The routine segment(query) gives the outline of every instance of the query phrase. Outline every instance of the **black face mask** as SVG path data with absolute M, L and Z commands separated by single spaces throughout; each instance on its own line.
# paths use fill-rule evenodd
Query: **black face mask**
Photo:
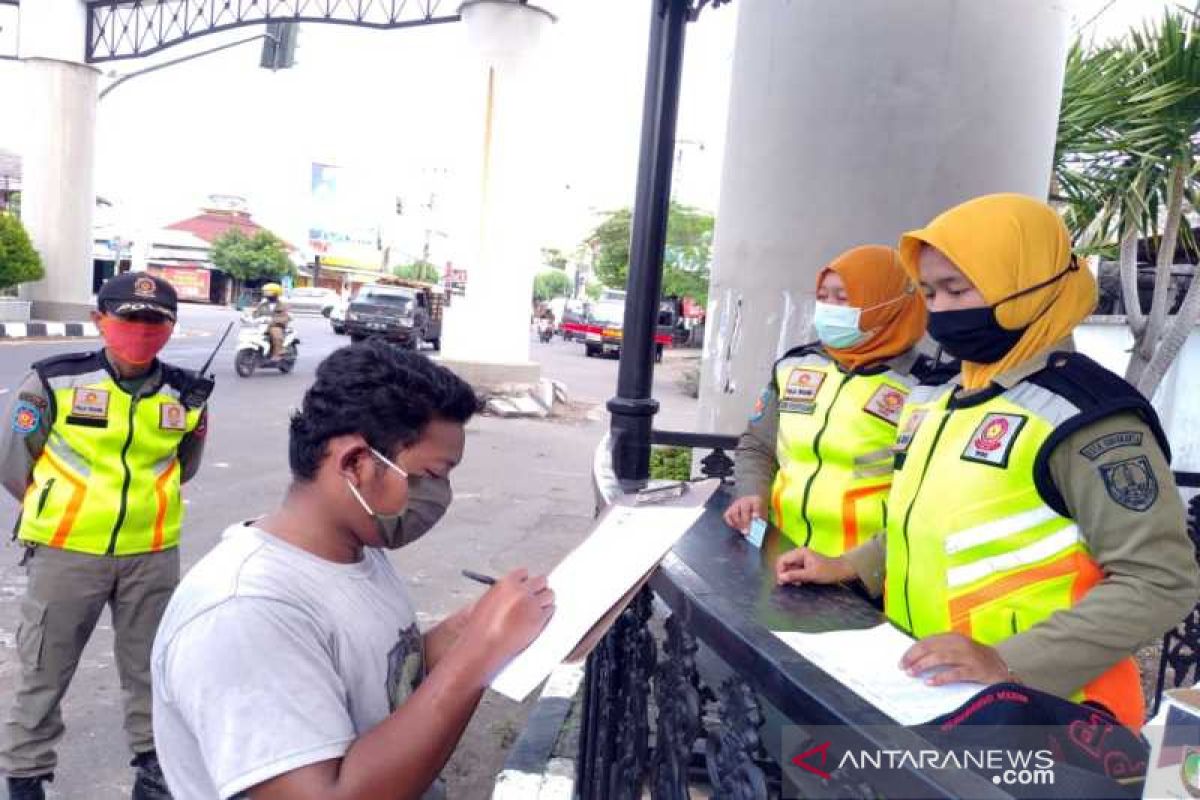
M 1029 326 L 1014 330 L 1007 329 L 1000 325 L 996 316 L 996 310 L 1000 305 L 1046 287 L 1081 268 L 1073 255 L 1066 269 L 1049 279 L 1013 294 L 987 307 L 928 313 L 928 333 L 951 356 L 964 361 L 981 364 L 991 364 L 1000 361 L 1020 340 Z M 1030 325 L 1044 314 L 1051 304 L 1047 304 L 1034 318 Z
M 1002 327 L 996 319 L 995 306 L 929 313 L 928 333 L 952 357 L 973 363 L 990 364 L 1001 360 L 1020 340 L 1026 329 L 1009 330 Z

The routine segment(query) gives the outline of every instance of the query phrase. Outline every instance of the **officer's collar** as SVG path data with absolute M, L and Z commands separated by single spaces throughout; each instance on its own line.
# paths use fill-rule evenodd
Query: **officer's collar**
M 869 376 L 877 375 L 891 370 L 903 375 L 907 375 L 911 373 L 920 355 L 915 348 L 911 348 L 903 353 L 888 359 L 852 369 L 846 368 L 831 354 L 823 346 L 819 349 L 823 356 L 831 360 L 839 371 L 846 374 Z
M 977 390 L 967 391 L 961 387 L 961 373 L 949 381 L 955 386 L 954 392 L 955 404 L 961 407 L 975 405 L 990 399 L 1011 389 L 1048 366 L 1051 354 L 1058 352 L 1075 352 L 1073 337 L 1068 336 L 1020 364 L 995 376 L 991 385 Z
M 143 381 L 137 396 L 142 397 L 155 392 L 161 387 L 163 379 L 162 365 L 157 356 L 148 371 L 139 378 Z M 99 359 L 105 370 L 117 385 L 124 390 L 124 383 L 134 380 L 140 380 L 136 378 L 122 378 L 108 358 L 107 350 L 102 348 L 99 352 Z

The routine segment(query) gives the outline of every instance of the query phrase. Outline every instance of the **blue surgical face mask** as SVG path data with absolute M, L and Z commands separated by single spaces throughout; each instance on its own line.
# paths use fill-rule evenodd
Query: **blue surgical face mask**
M 855 346 L 867 336 L 859 327 L 862 309 L 856 307 L 830 304 L 817 300 L 815 306 L 813 322 L 818 337 L 823 344 L 834 349 L 843 349 Z

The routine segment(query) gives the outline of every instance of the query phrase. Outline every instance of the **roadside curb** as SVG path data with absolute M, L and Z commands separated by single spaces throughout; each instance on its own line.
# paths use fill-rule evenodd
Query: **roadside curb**
M 24 340 L 67 339 L 90 339 L 99 338 L 99 332 L 94 323 L 31 322 L 29 323 L 0 323 L 0 342 L 14 342 Z M 213 336 L 213 332 L 191 329 L 177 329 L 172 333 L 172 340 Z
M 68 337 L 73 338 L 98 337 L 99 333 L 95 325 L 89 322 L 43 322 L 13 323 L 0 323 L 0 339 L 51 338 L 59 338 Z

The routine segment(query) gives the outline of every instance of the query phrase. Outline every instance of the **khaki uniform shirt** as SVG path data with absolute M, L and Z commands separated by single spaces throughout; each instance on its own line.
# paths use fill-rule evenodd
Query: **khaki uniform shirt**
M 1125 412 L 1101 419 L 1076 431 L 1055 448 L 1049 459 L 1050 474 L 1104 578 L 1073 607 L 1055 613 L 1041 623 L 998 644 L 996 650 L 1019 679 L 1030 686 L 1061 696 L 1069 695 L 1178 623 L 1200 599 L 1200 573 L 1186 528 L 1186 513 L 1171 471 L 1149 427 L 1136 414 Z M 1115 501 L 1099 472 L 1102 465 L 1143 455 L 1152 467 L 1160 491 L 1151 508 L 1135 511 Z M 877 536 L 844 556 L 873 595 L 882 593 L 885 565 L 885 537 Z M 1050 352 L 1071 349 L 1069 341 L 1048 349 L 1043 355 L 997 377 L 995 382 L 1008 389 L 1046 366 Z M 1111 435 L 1119 445 L 1098 454 L 1088 447 Z

